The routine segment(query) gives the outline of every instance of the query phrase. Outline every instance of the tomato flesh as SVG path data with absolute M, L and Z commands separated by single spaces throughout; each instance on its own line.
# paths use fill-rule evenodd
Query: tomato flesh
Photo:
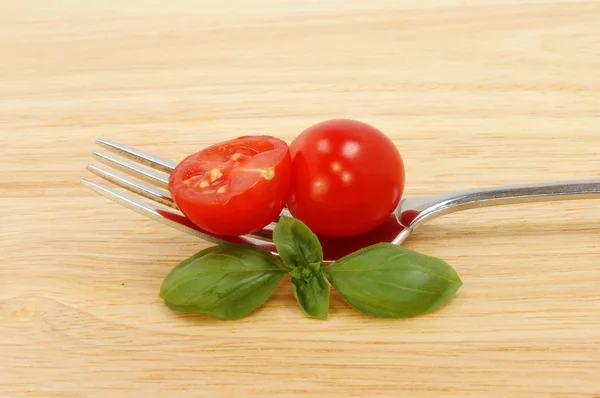
M 302 221 L 314 232 L 320 235 L 330 237 L 346 237 L 359 235 L 372 230 L 383 223 L 395 209 L 399 202 L 403 193 L 405 182 L 405 172 L 402 158 L 398 150 L 390 139 L 375 127 L 359 121 L 344 119 L 336 119 L 319 123 L 307 129 L 294 139 L 290 146 L 292 161 L 292 190 L 288 205 L 291 214 Z
M 197 226 L 210 233 L 225 236 L 236 236 L 251 233 L 261 229 L 274 220 L 284 207 L 290 193 L 291 158 L 288 146 L 284 141 L 270 136 L 244 136 L 207 147 L 203 150 L 189 156 L 179 163 L 169 177 L 169 189 L 181 212 Z

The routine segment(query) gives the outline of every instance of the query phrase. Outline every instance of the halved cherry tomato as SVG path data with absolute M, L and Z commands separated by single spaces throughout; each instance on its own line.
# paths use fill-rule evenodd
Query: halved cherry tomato
M 301 220 L 314 232 L 323 236 L 334 237 L 347 237 L 362 234 L 372 230 L 383 223 L 395 209 L 399 202 L 403 193 L 405 182 L 405 172 L 402 157 L 392 141 L 378 129 L 363 122 L 345 119 L 336 119 L 319 123 L 307 129 L 294 139 L 290 146 L 292 158 L 292 191 L 288 206 L 292 215 Z
M 272 222 L 279 214 L 285 205 L 290 193 L 291 159 L 288 145 L 282 140 L 269 136 L 244 136 L 208 147 L 182 160 L 171 174 L 169 182 L 169 188 L 174 200 L 184 215 L 196 225 L 206 231 L 223 236 L 237 236 L 257 231 Z

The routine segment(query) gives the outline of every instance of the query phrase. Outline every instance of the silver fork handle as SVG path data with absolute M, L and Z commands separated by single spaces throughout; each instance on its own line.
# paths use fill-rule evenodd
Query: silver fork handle
M 400 220 L 402 224 L 412 229 L 418 225 L 443 215 L 463 210 L 499 205 L 581 199 L 600 199 L 600 179 L 591 179 L 589 180 L 580 180 L 545 183 L 514 185 L 473 189 L 431 196 L 410 198 L 405 200 L 401 207 Z

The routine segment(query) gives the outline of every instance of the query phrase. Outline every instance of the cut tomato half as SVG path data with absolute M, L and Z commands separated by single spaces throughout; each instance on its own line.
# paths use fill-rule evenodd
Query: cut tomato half
M 288 146 L 283 140 L 269 136 L 245 136 L 213 145 L 189 156 L 179 163 L 170 176 L 169 189 L 175 202 L 186 217 L 199 227 L 214 234 L 225 236 L 236 236 L 251 233 L 263 228 L 275 219 L 286 205 L 291 189 L 291 158 Z

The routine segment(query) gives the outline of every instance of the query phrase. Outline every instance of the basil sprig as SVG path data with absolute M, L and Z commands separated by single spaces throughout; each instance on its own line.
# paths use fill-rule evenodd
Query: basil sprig
M 303 312 L 308 316 L 327 320 L 330 301 L 330 285 L 334 287 L 351 307 L 366 315 L 382 318 L 400 318 L 416 316 L 436 310 L 449 302 L 462 285 L 462 281 L 454 269 L 443 260 L 422 254 L 391 243 L 379 243 L 359 250 L 327 266 L 323 265 L 323 251 L 317 236 L 304 224 L 296 218 L 281 217 L 273 232 L 273 238 L 279 254 L 278 258 L 266 250 L 246 245 L 224 244 L 203 250 L 181 263 L 171 270 L 163 282 L 160 294 L 168 307 L 176 311 L 201 313 L 225 320 L 237 319 L 249 314 L 264 304 L 273 293 L 286 273 L 291 275 L 293 294 Z

